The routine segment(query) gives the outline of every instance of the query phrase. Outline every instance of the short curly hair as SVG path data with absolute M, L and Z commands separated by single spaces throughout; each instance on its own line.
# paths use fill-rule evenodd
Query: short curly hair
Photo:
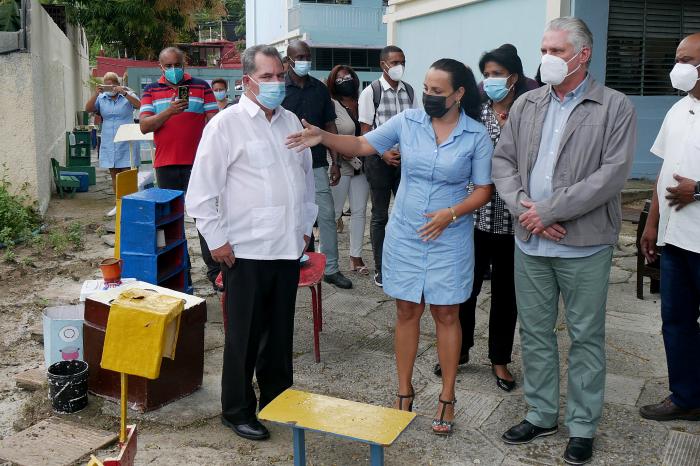
M 120 79 L 118 75 L 114 72 L 106 72 L 102 79 L 103 83 L 107 80 L 110 80 L 114 82 L 118 85 L 120 84 Z

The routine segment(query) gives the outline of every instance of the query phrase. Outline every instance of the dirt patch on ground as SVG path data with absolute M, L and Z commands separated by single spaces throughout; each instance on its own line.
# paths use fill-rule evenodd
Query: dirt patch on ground
M 113 253 L 104 238 L 111 231 L 114 220 L 104 215 L 115 205 L 106 177 L 101 174 L 96 188 L 73 199 L 53 199 L 45 218 L 46 229 L 37 240 L 13 248 L 11 259 L 0 249 L 0 439 L 52 415 L 46 391 L 28 392 L 15 387 L 14 374 L 43 364 L 43 346 L 31 330 L 42 322 L 41 311 L 49 305 L 78 303 L 82 281 L 100 277 L 98 263 Z M 301 290 L 297 305 L 295 349 L 295 381 L 301 389 L 389 406 L 393 401 L 394 366 L 391 345 L 368 345 L 371 339 L 390 342 L 394 305 L 371 283 L 371 277 L 352 276 L 355 287 L 350 294 L 324 285 L 324 327 L 321 364 L 313 363 L 309 291 Z M 202 415 L 189 425 L 177 426 L 143 419 L 137 421 L 140 430 L 138 464 L 291 464 L 291 435 L 287 429 L 270 425 L 274 437 L 264 444 L 243 441 L 221 426 L 217 416 Z M 429 433 L 432 412 L 422 415 L 387 454 L 389 464 L 425 464 L 450 463 L 513 464 L 521 462 L 516 450 L 503 450 L 497 440 L 504 428 L 523 416 L 521 393 L 517 392 L 494 409 L 491 419 L 478 428 L 461 424 L 452 440 L 438 441 Z M 635 407 L 608 405 L 611 419 L 623 419 L 624 427 L 604 425 L 602 430 L 621 440 L 614 445 L 608 440 L 596 454 L 611 464 L 620 462 L 616 451 L 638 451 L 651 442 L 660 452 L 666 434 L 645 423 L 642 436 Z M 473 363 L 461 370 L 458 384 L 465 394 L 481 393 L 482 398 L 501 400 L 504 395 L 495 389 L 486 358 L 488 315 L 481 308 Z M 366 449 L 350 442 L 309 433 L 308 456 L 314 464 L 347 464 L 367 461 Z M 430 396 L 428 412 L 432 408 L 440 381 L 431 374 L 434 363 L 434 330 L 428 315 L 421 339 L 428 342 L 416 365 L 416 387 L 425 387 L 420 396 Z M 73 421 L 115 432 L 119 421 L 112 413 L 117 409 L 110 402 L 91 396 L 88 408 L 70 417 Z M 205 377 L 214 378 L 220 369 L 222 338 L 212 338 L 221 334 L 221 308 L 211 305 L 209 317 Z M 633 261 L 637 224 L 625 220 L 618 252 L 620 265 Z M 203 277 L 201 259 L 192 253 L 197 295 L 211 294 L 211 287 Z M 656 316 L 656 305 L 648 301 L 618 304 L 622 296 L 610 300 L 613 311 L 633 307 L 638 313 L 651 306 Z M 556 448 L 557 459 L 549 455 L 541 461 L 555 464 L 566 439 L 560 436 L 553 447 L 546 442 L 533 450 L 535 455 Z M 612 358 L 611 367 L 627 377 L 637 376 L 640 367 Z M 662 355 L 659 336 L 652 346 L 644 339 L 643 347 L 650 353 Z M 347 232 L 340 235 L 343 264 L 347 264 L 348 241 Z M 191 223 L 187 235 L 191 251 L 200 249 Z M 351 296 L 360 296 L 375 303 L 371 311 L 365 303 L 358 308 Z M 627 283 L 613 286 L 613 293 L 632 296 Z M 655 464 L 644 451 L 635 453 L 639 464 Z M 645 395 L 647 401 L 659 399 L 666 387 L 661 387 Z M 635 201 L 624 206 L 640 212 L 644 201 Z M 371 252 L 366 238 L 364 256 L 371 268 Z M 521 373 L 518 356 L 512 366 L 519 378 Z M 209 407 L 218 403 L 202 397 Z M 196 403 L 193 395 L 187 403 Z M 110 456 L 102 450 L 100 457 Z
M 43 365 L 43 347 L 40 339 L 32 336 L 32 328 L 42 325 L 42 309 L 52 305 L 77 303 L 83 280 L 99 277 L 98 265 L 101 260 L 112 255 L 112 250 L 100 237 L 108 233 L 109 225 L 114 220 L 104 216 L 115 204 L 104 176 L 97 188 L 71 199 L 53 199 L 45 216 L 43 231 L 31 240 L 7 249 L 0 250 L 0 336 L 0 413 L 0 437 L 25 428 L 52 414 L 45 391 L 29 392 L 15 388 L 14 375 L 22 371 Z

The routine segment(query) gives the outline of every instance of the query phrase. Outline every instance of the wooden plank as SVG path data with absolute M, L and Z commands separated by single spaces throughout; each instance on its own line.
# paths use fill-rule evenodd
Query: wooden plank
M 24 371 L 15 375 L 14 378 L 17 387 L 27 390 L 33 391 L 47 388 L 48 383 L 47 380 L 46 369 L 42 364 L 42 366 Z
M 259 413 L 259 418 L 295 427 L 328 433 L 367 443 L 386 446 L 391 445 L 415 417 L 415 413 L 377 406 L 289 389 L 276 398 Z
M 0 441 L 0 459 L 11 462 L 20 466 L 33 466 L 37 465 L 52 466 L 59 466 L 70 465 L 87 455 L 114 442 L 117 438 L 117 434 L 78 424 L 55 417 L 44 420 L 25 430 L 6 437 Z

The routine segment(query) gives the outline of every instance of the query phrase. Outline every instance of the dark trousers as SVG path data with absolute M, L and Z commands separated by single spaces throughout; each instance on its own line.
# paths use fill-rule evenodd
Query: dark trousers
M 260 393 L 259 408 L 261 409 L 282 392 L 293 384 L 293 339 L 295 304 L 300 269 L 298 260 L 260 260 L 236 259 L 233 267 L 225 271 L 227 326 L 224 349 L 222 380 L 222 415 L 233 424 L 246 423 L 256 418 L 256 407 L 258 403 L 252 384 L 253 373 L 255 373 Z
M 188 186 L 192 167 L 191 165 L 169 165 L 155 168 L 155 172 L 157 183 L 159 188 L 186 191 Z
M 472 293 L 469 299 L 460 305 L 459 316 L 462 329 L 462 344 L 461 355 L 468 355 L 470 349 L 474 344 L 475 316 L 477 299 L 482 287 L 484 275 L 491 263 L 492 268 L 491 279 L 491 303 L 489 317 L 489 360 L 496 365 L 504 365 L 510 363 L 517 317 L 517 310 L 514 280 L 514 253 L 515 243 L 513 235 L 487 233 L 475 228 L 474 233 L 474 247 L 475 255 L 474 278 Z
M 192 168 L 192 165 L 170 165 L 156 168 L 155 173 L 159 188 L 186 191 L 188 186 Z M 220 271 L 220 266 L 212 257 L 207 244 L 202 236 L 198 231 L 200 245 L 202 256 L 207 268 L 207 278 L 214 283 Z
M 671 399 L 678 406 L 685 409 L 700 408 L 700 326 L 698 322 L 700 315 L 700 254 L 679 248 L 672 245 L 665 245 L 661 257 L 661 279 L 660 283 L 662 330 L 667 361 Z
M 385 230 L 389 217 L 389 207 L 392 193 L 396 196 L 400 181 L 400 167 L 390 167 L 382 160 L 375 156 L 368 156 L 365 161 L 365 168 L 366 174 L 370 187 L 370 194 L 372 203 L 370 227 L 370 238 L 372 246 L 375 265 L 375 269 L 377 272 L 381 271 L 382 261 L 383 246 L 385 235 Z

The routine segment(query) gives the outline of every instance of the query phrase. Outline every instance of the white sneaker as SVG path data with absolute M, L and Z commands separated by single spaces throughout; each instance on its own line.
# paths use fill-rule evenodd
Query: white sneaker
M 117 211 L 117 207 L 115 206 L 114 208 L 109 211 L 106 215 L 106 216 L 111 217 L 116 215 Z

